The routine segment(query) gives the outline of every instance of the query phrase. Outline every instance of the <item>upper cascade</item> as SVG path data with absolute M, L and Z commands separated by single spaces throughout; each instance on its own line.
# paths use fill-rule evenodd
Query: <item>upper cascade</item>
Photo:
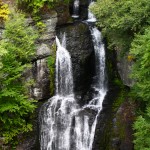
M 68 51 L 64 48 L 66 44 L 65 35 L 64 36 L 62 42 L 62 44 L 60 44 L 60 42 L 58 38 L 56 37 L 57 50 L 56 55 L 56 77 L 55 81 L 56 87 L 56 95 L 66 96 L 69 95 L 73 95 L 73 82 L 72 71 L 72 67 L 70 55 Z
M 79 9 L 80 1 L 78 0 L 74 0 L 73 10 L 73 14 L 72 17 L 74 18 L 78 18 L 79 16 Z
M 88 16 L 87 22 L 96 22 L 96 18 L 94 14 L 90 11 L 90 6 L 91 6 L 95 3 L 91 0 L 90 5 L 89 3 Z
M 70 54 L 69 53 L 65 48 L 64 46 L 66 45 L 65 35 L 63 36 L 62 45 L 60 42 L 58 38 L 56 37 L 57 50 L 56 57 L 56 77 L 55 82 L 56 90 L 56 94 L 45 103 L 41 108 L 39 116 L 40 124 L 40 149 L 43 150 L 70 150 L 71 142 L 70 144 L 71 134 L 71 130 L 73 115 L 72 116 L 73 113 L 76 109 L 77 105 L 74 98 L 73 87 L 72 67 Z

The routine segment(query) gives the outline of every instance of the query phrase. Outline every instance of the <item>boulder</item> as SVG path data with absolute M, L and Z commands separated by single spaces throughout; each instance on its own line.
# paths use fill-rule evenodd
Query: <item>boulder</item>
M 37 45 L 36 58 L 39 59 L 47 57 L 53 54 L 53 51 L 49 45 L 44 43 L 40 43 L 42 44 Z
M 57 17 L 58 19 L 57 24 L 58 26 L 66 24 L 72 22 L 72 18 L 71 18 L 69 9 L 69 5 L 65 5 L 64 3 L 59 3 L 55 8 L 55 9 L 57 13 Z

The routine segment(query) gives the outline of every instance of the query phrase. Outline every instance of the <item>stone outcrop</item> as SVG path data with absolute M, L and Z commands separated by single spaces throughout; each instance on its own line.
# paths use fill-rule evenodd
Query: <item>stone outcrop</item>
M 135 110 L 136 106 L 132 101 L 132 103 L 127 100 L 128 101 L 123 102 L 116 112 L 115 117 L 113 120 L 112 136 L 110 145 L 111 149 L 116 150 L 133 150 L 134 146 L 132 140 L 133 142 L 133 133 L 132 126 L 135 119 Z
M 30 78 L 30 79 L 34 79 L 34 84 L 31 86 L 30 91 L 30 96 L 37 100 L 48 99 L 50 96 L 50 78 L 49 80 L 50 74 L 49 69 L 47 63 L 47 59 L 45 58 L 41 59 L 39 59 L 33 63 L 32 67 L 28 72 L 27 70 L 27 74 L 26 79 Z M 28 78 L 27 77 L 28 75 Z
M 42 21 L 45 25 L 45 26 L 44 30 L 40 36 L 40 37 L 36 43 L 36 47 L 35 58 L 33 59 L 32 68 L 27 70 L 25 74 L 26 80 L 34 79 L 34 85 L 31 87 L 30 92 L 30 96 L 36 99 L 37 100 L 48 99 L 50 96 L 50 74 L 49 69 L 47 63 L 47 57 L 55 55 L 55 51 L 54 49 L 56 32 L 55 30 L 57 22 L 57 15 L 56 11 L 52 10 L 47 14 L 41 15 L 42 19 Z M 34 27 L 34 22 L 32 18 L 27 18 L 26 21 L 29 25 L 32 25 L 35 29 L 36 27 L 35 25 Z M 2 38 L 2 34 L 4 30 L 4 25 L 0 26 L 0 41 Z
M 39 39 L 39 42 L 42 43 L 42 42 L 47 44 L 50 45 L 51 45 L 52 42 L 55 38 L 55 29 L 57 21 L 57 15 L 56 11 L 53 10 L 51 11 L 47 14 L 41 15 L 42 20 L 43 24 L 44 22 L 45 28 L 41 35 Z
M 33 60 L 32 68 L 28 72 L 27 74 L 28 78 L 34 79 L 35 84 L 31 87 L 30 92 L 31 97 L 35 98 L 37 100 L 47 99 L 50 98 L 50 72 L 48 67 L 47 60 L 49 56 L 54 56 L 55 58 L 55 47 L 54 49 L 55 42 L 55 38 L 56 34 L 55 31 L 57 20 L 57 14 L 55 11 L 51 11 L 51 14 L 48 14 L 42 15 L 42 22 L 46 25 L 45 29 L 42 33 L 40 37 L 37 42 L 37 48 L 36 53 L 35 60 Z M 30 23 L 32 24 L 31 20 Z
M 133 64 L 133 62 L 128 59 L 128 53 L 127 53 L 123 56 L 122 57 L 120 53 L 121 53 L 118 49 L 117 51 L 117 64 L 118 72 L 120 75 L 122 81 L 124 85 L 131 87 L 132 87 L 134 81 L 132 81 L 134 80 L 130 78 L 131 70 L 131 68 Z
M 65 5 L 64 3 L 59 3 L 61 4 L 57 4 L 59 5 L 55 7 L 55 9 L 57 13 L 57 17 L 58 19 L 57 24 L 58 26 L 67 24 L 68 23 L 72 23 L 72 20 L 69 9 L 69 5 Z

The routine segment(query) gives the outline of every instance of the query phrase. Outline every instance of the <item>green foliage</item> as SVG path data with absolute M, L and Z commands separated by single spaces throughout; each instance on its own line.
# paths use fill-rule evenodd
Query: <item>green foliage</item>
M 58 4 L 65 4 L 69 3 L 70 0 L 62 0 L 64 1 L 60 0 L 16 0 L 18 7 L 18 8 L 31 15 L 33 19 L 36 23 L 37 28 L 38 28 L 40 33 L 44 31 L 46 26 L 41 20 L 41 14 L 50 13 L 52 8 L 54 8 Z
M 40 33 L 44 32 L 45 28 L 46 30 L 46 26 L 42 21 L 38 21 L 36 25 Z
M 118 91 L 118 95 L 117 98 L 113 104 L 112 108 L 114 113 L 115 112 L 116 112 L 121 105 L 124 101 L 125 99 L 128 95 L 127 90 L 126 92 L 125 86 L 124 88 L 122 84 L 122 87 L 120 91 Z
M 0 52 L 0 69 L 1 69 L 3 65 L 1 60 L 3 55 L 7 53 L 8 52 L 4 49 L 1 49 Z
M 33 10 L 34 15 L 35 14 L 39 12 L 41 8 L 45 7 L 43 6 L 48 6 L 50 8 L 54 7 L 57 3 L 62 3 L 62 1 L 60 0 L 17 0 L 18 5 L 21 6 L 26 7 L 26 9 L 30 9 Z M 69 3 L 69 0 L 63 0 L 63 3 Z
M 150 148 L 150 135 L 149 137 L 150 131 L 150 107 L 148 107 L 146 114 L 144 117 L 140 115 L 137 119 L 135 123 L 134 124 L 133 130 L 134 129 L 136 131 L 134 135 L 135 137 L 134 144 L 135 142 L 135 150 L 149 150 Z
M 3 65 L 0 71 L 0 136 L 4 136 L 6 144 L 7 143 L 11 141 L 11 140 L 19 134 L 32 130 L 32 126 L 29 120 L 30 120 L 29 114 L 33 112 L 35 108 L 34 100 L 28 98 L 27 91 L 28 82 L 24 83 L 23 84 L 24 79 L 23 74 L 24 70 L 28 68 L 30 65 L 28 64 L 33 56 L 35 50 L 34 43 L 37 36 L 36 32 L 30 27 L 28 25 L 26 22 L 23 14 L 15 13 L 13 13 L 8 21 L 6 21 L 5 27 L 5 31 L 3 35 L 3 39 L 0 42 L 0 53 L 3 52 L 8 52 L 1 56 L 1 60 L 0 60 Z
M 54 92 L 55 84 L 54 86 L 55 80 L 54 82 L 55 78 L 55 58 L 56 58 L 55 54 L 53 56 L 49 56 L 47 59 L 47 61 L 50 73 L 50 94 L 51 96 L 55 93 Z M 53 49 L 54 53 L 56 53 L 56 45 L 53 45 Z
M 132 78 L 136 81 L 134 85 L 134 90 L 137 96 L 138 97 L 145 101 L 149 101 L 150 99 L 150 27 L 146 29 L 144 34 L 142 35 L 140 35 L 140 34 L 136 36 L 132 44 L 131 51 L 130 49 L 130 54 L 134 56 L 135 62 L 132 69 Z
M 135 142 L 135 149 L 138 150 L 146 150 L 150 149 L 150 106 L 149 108 L 150 102 L 150 27 L 148 27 L 145 31 L 143 35 L 137 34 L 132 44 L 131 51 L 130 49 L 130 53 L 134 58 L 135 62 L 132 69 L 132 77 L 135 81 L 135 83 L 133 87 L 133 93 L 137 99 L 138 99 L 146 104 L 146 107 L 147 111 L 142 113 L 137 119 L 135 123 L 134 122 L 135 137 L 134 144 Z
M 137 0 L 122 0 L 118 1 L 114 0 L 98 0 L 91 8 L 98 20 L 98 21 L 97 25 L 102 28 L 103 33 L 107 36 L 110 48 L 111 47 L 112 48 L 124 50 L 126 51 L 129 50 L 130 46 L 131 43 L 135 33 L 140 32 L 142 32 L 145 27 L 150 24 L 150 1 L 144 0 L 139 0 L 137 3 Z

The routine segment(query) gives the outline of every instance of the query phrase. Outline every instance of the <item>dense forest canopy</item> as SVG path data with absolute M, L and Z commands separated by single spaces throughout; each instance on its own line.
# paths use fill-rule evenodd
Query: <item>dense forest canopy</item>
M 134 62 L 132 69 L 132 75 L 131 73 L 132 78 L 135 82 L 132 88 L 132 99 L 137 102 L 139 101 L 141 107 L 137 114 L 138 117 L 133 126 L 134 131 L 135 129 L 135 135 L 134 133 L 135 138 L 134 142 L 135 146 L 135 150 L 146 150 L 150 149 L 150 91 L 150 35 L 150 1 L 144 0 L 118 0 L 120 1 L 112 0 L 99 0 L 90 8 L 94 13 L 98 19 L 97 25 L 101 28 L 104 35 L 107 39 L 109 48 L 111 49 L 120 50 L 124 53 L 128 53 L 132 59 L 129 60 Z

